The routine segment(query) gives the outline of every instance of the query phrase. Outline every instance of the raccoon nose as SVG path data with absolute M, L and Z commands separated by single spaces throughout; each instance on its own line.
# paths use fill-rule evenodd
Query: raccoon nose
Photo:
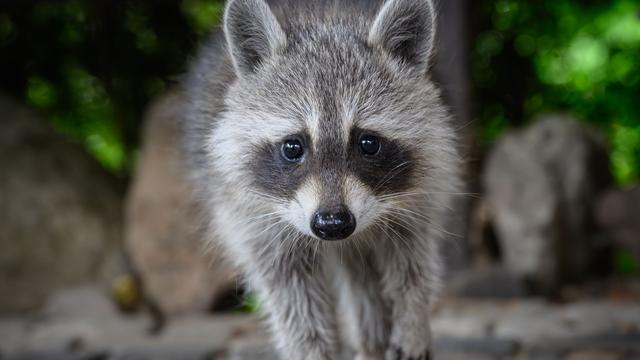
M 315 235 L 324 240 L 341 240 L 346 238 L 353 233 L 356 227 L 356 220 L 352 213 L 346 207 L 340 207 L 329 211 L 324 211 L 322 210 L 315 213 L 311 222 L 311 229 Z

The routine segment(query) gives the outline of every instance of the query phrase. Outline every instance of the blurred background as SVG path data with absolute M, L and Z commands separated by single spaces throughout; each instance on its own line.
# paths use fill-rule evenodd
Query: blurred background
M 204 249 L 176 143 L 181 77 L 207 34 L 220 23 L 223 0 L 57 0 L 0 0 L 0 221 L 0 359 L 123 359 L 262 359 L 271 356 L 266 335 L 254 316 L 259 304 L 236 283 L 234 271 L 213 250 Z M 435 314 L 436 359 L 640 359 L 640 95 L 640 3 L 636 0 L 477 0 L 441 0 L 437 52 L 433 75 L 455 117 L 467 161 L 467 189 L 460 195 L 447 229 L 452 235 L 442 248 L 448 265 L 447 288 Z

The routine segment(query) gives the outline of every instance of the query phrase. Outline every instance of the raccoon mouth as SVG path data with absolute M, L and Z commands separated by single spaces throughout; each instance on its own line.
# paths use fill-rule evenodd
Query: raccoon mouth
M 354 233 L 356 226 L 356 220 L 353 214 L 347 209 L 342 207 L 328 211 L 319 211 L 314 214 L 311 223 L 311 229 L 315 236 L 323 240 L 331 241 L 344 240 Z

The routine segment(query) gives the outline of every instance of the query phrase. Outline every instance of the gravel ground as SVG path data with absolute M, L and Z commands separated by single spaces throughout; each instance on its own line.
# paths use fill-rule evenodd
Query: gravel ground
M 170 321 L 162 332 L 154 335 L 150 333 L 151 321 L 146 315 L 125 316 L 121 314 L 97 291 L 86 287 L 54 299 L 42 313 L 28 317 L 0 317 L 0 360 L 51 359 L 100 360 L 219 360 L 275 359 L 266 333 L 255 316 L 243 314 L 176 318 Z M 525 360 L 640 360 L 640 303 L 620 301 L 585 301 L 562 305 L 551 304 L 540 299 L 495 301 L 444 301 L 436 310 L 433 323 L 435 337 L 434 350 L 436 360 L 495 360 L 502 359 Z

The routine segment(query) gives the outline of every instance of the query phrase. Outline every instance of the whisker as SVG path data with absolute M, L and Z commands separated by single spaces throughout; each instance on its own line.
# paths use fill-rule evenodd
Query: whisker
M 248 189 L 248 193 L 249 193 L 260 198 L 270 200 L 275 202 L 281 204 L 285 203 L 285 201 L 272 195 L 267 194 L 257 191 L 253 189 Z
M 425 220 L 428 225 L 432 227 L 438 231 L 451 236 L 458 238 L 462 238 L 463 236 L 459 234 L 452 233 L 437 225 L 432 219 L 427 216 L 423 214 L 418 213 L 409 209 L 401 208 L 388 209 L 388 211 L 395 212 L 396 215 L 414 217 Z
M 379 196 L 380 199 L 389 199 L 401 197 L 411 196 L 424 195 L 428 196 L 429 195 L 450 195 L 463 196 L 467 196 L 475 198 L 478 198 L 482 195 L 479 193 L 474 193 L 468 192 L 470 193 L 460 192 L 443 192 L 421 191 L 415 191 L 413 192 L 403 192 L 393 193 L 385 195 Z
M 390 181 L 399 173 L 402 168 L 403 167 L 409 165 L 410 163 L 409 161 L 405 161 L 391 169 L 376 185 L 373 190 L 374 192 L 378 190 L 383 186 Z

